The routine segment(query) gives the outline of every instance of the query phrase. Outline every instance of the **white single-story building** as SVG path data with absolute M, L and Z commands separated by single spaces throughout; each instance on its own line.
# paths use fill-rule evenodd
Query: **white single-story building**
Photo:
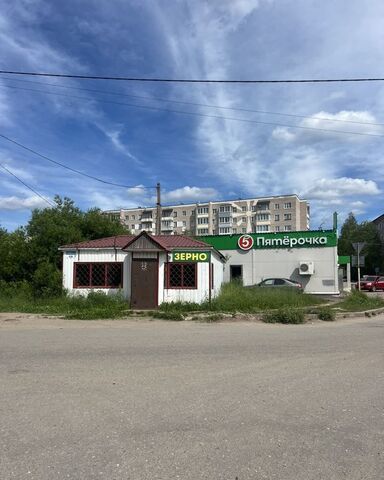
M 325 231 L 303 231 L 268 233 L 258 233 L 242 235 L 226 235 L 204 236 L 204 241 L 214 247 L 224 255 L 226 259 L 224 274 L 224 282 L 228 282 L 236 278 L 241 279 L 244 285 L 254 285 L 268 278 L 286 278 L 300 282 L 306 293 L 321 294 L 339 294 L 339 282 L 337 244 L 337 233 L 333 229 Z
M 163 302 L 180 301 L 201 303 L 205 300 L 209 300 L 217 295 L 223 282 L 225 260 L 222 254 L 206 243 L 181 235 L 168 235 L 154 236 L 142 231 L 138 236 L 124 235 L 65 245 L 59 248 L 63 253 L 63 286 L 68 292 L 86 295 L 92 291 L 101 291 L 111 295 L 121 291 L 133 308 L 155 308 Z

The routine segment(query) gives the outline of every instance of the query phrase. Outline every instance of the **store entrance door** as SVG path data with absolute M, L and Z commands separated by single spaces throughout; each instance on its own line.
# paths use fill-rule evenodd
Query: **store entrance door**
M 157 259 L 139 258 L 132 259 L 131 278 L 131 308 L 146 309 L 157 308 L 158 304 L 158 263 Z

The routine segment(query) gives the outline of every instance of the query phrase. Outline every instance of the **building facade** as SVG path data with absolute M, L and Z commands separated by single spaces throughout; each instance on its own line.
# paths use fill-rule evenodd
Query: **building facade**
M 87 295 L 93 291 L 100 291 L 109 295 L 120 292 L 133 308 L 156 308 L 162 303 L 178 301 L 200 303 L 210 300 L 219 294 L 222 284 L 235 279 L 240 280 L 247 287 L 267 279 L 286 278 L 297 281 L 302 285 L 304 292 L 315 294 L 339 294 L 339 279 L 336 230 L 325 231 L 311 231 L 233 235 L 214 235 L 204 237 L 204 241 L 194 239 L 184 235 L 166 235 L 154 236 L 142 231 L 138 236 L 124 235 L 76 243 L 59 247 L 63 254 L 63 288 L 75 295 Z
M 121 293 L 133 308 L 157 308 L 161 303 L 177 301 L 200 303 L 211 300 L 219 293 L 223 280 L 225 259 L 223 255 L 210 245 L 186 236 L 172 235 L 153 236 L 142 231 L 138 236 L 123 235 L 65 245 L 59 249 L 63 252 L 63 288 L 75 295 L 86 295 L 95 290 L 109 295 Z
M 224 271 L 224 282 L 228 282 L 238 278 L 246 286 L 251 286 L 269 278 L 287 278 L 298 282 L 302 285 L 304 292 L 314 294 L 339 294 L 340 289 L 339 285 L 337 243 L 337 235 L 334 230 L 316 231 L 286 232 L 220 236 L 207 236 L 203 240 L 218 250 L 225 256 L 226 260 Z
M 309 229 L 310 211 L 308 201 L 300 199 L 297 195 L 279 196 L 200 203 L 163 206 L 161 210 L 161 234 L 185 234 L 194 236 L 278 232 L 301 231 Z M 105 211 L 102 213 L 118 220 L 130 230 L 133 235 L 144 231 L 155 234 L 156 226 L 156 207 L 145 208 L 139 207 L 135 208 Z
M 372 221 L 376 226 L 381 240 L 382 241 L 384 242 L 384 214 L 381 215 Z

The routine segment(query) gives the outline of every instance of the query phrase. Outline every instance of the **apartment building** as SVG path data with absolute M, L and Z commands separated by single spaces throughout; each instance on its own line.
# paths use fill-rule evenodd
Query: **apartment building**
M 309 230 L 309 203 L 295 195 L 286 195 L 257 198 L 220 201 L 162 206 L 161 213 L 161 234 L 215 235 L 221 235 L 245 233 L 279 232 Z M 129 228 L 132 234 L 137 234 L 144 230 L 154 234 L 156 229 L 156 207 L 138 207 L 126 209 L 104 211 L 103 213 L 113 218 L 119 219 L 121 223 Z

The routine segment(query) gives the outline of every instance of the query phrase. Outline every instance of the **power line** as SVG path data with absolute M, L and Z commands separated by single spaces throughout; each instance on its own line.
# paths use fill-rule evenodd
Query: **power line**
M 61 167 L 78 174 L 94 180 L 100 182 L 104 184 L 130 189 L 140 188 L 141 189 L 151 189 L 156 187 L 152 186 L 130 186 L 122 184 L 113 183 L 85 173 L 68 166 L 50 158 L 12 139 L 0 133 L 0 137 L 28 151 L 54 164 L 61 166 Z
M 0 164 L 1 169 L 2 168 L 9 174 L 15 178 L 26 187 L 38 196 L 48 204 L 52 207 L 55 207 L 55 205 L 38 192 L 22 180 L 16 175 L 12 172 L 6 167 L 2 164 Z
M 49 86 L 90 92 L 132 98 L 178 104 L 227 110 L 232 111 L 237 111 L 253 113 L 300 118 L 333 122 L 375 126 L 384 126 L 382 123 L 366 122 L 362 122 L 351 120 L 334 119 L 323 117 L 319 117 L 308 115 L 293 114 L 287 113 L 244 108 L 238 107 L 230 107 L 218 105 L 186 101 L 149 96 L 137 95 L 123 93 L 104 90 L 85 88 L 73 86 L 48 83 L 16 79 L 7 77 L 0 77 L 1 78 L 9 81 L 35 84 L 45 86 Z M 9 88 L 21 88 L 16 86 L 3 84 L 2 86 Z M 38 91 L 42 93 L 49 93 L 36 90 L 31 89 L 31 91 Z M 55 92 L 51 92 L 53 95 Z
M 289 128 L 293 128 L 305 130 L 326 132 L 331 133 L 353 135 L 376 137 L 384 137 L 384 134 L 380 134 L 359 132 L 346 131 L 298 125 L 286 124 L 271 122 L 260 121 L 251 119 L 247 119 L 232 117 L 226 117 L 219 115 L 206 114 L 195 112 L 180 110 L 162 108 L 153 106 L 133 104 L 124 102 L 118 102 L 110 100 L 96 99 L 99 102 L 141 109 L 186 115 L 191 116 L 211 118 L 223 120 L 237 121 L 240 122 Z M 4 87 L 46 94 L 90 101 L 94 100 L 87 97 L 76 96 L 58 92 L 51 92 L 5 85 L 0 85 L 0 87 Z M 137 188 L 135 187 L 124 187 L 127 188 Z M 116 186 L 123 186 L 121 185 L 113 184 Z M 381 124 L 377 124 L 377 126 L 381 126 Z
M 53 73 L 31 72 L 14 71 L 0 70 L 0 74 L 35 76 L 49 77 L 82 79 L 99 80 L 127 81 L 130 82 L 151 82 L 174 83 L 214 83 L 237 84 L 260 84 L 293 83 L 325 83 L 348 82 L 369 82 L 384 81 L 384 78 L 380 77 L 356 78 L 340 78 L 318 79 L 277 79 L 263 80 L 259 79 L 245 80 L 205 79 L 187 79 L 167 78 L 145 77 L 104 76 L 88 75 L 60 74 Z

